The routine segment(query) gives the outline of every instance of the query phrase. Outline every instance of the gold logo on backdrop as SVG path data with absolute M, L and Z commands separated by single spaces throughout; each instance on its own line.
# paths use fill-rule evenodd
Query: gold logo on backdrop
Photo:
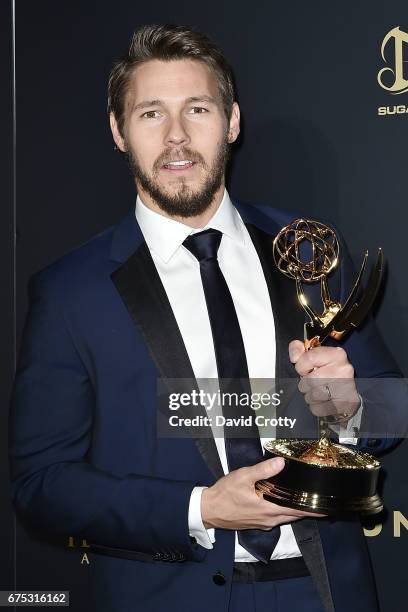
M 394 56 L 392 59 L 392 67 L 388 66 L 383 68 L 378 72 L 377 81 L 382 88 L 393 94 L 400 94 L 408 92 L 408 65 L 404 71 L 405 64 L 408 64 L 408 47 L 405 47 L 405 55 L 404 52 L 404 43 L 408 43 L 408 33 L 402 31 L 398 25 L 388 32 L 382 41 L 381 50 L 381 55 L 385 63 L 390 64 L 391 62 L 387 61 L 385 53 L 387 47 L 387 54 L 390 58 L 392 52 L 390 49 L 394 48 Z M 384 77 L 385 73 L 393 78 L 393 82 L 390 86 L 384 83 Z M 407 56 L 407 59 L 403 59 Z
M 69 535 L 68 540 L 68 545 L 67 543 L 68 548 L 77 548 L 79 547 L 83 549 L 86 548 L 90 548 L 90 545 L 88 544 L 86 539 L 82 538 L 80 545 L 78 539 L 77 541 L 75 537 Z M 90 566 L 90 561 L 87 552 L 82 552 L 81 562 L 80 560 L 81 565 L 85 563 Z
M 408 519 L 402 512 L 398 510 L 394 510 L 392 513 L 392 523 L 393 537 L 398 538 L 402 537 L 401 534 L 401 528 L 404 528 L 404 536 L 408 535 L 405 532 L 408 531 Z M 365 536 L 369 537 L 373 537 L 378 536 L 382 531 L 383 525 L 382 523 L 378 523 L 368 528 L 364 528 L 364 532 Z M 389 521 L 388 525 L 389 529 L 391 525 Z

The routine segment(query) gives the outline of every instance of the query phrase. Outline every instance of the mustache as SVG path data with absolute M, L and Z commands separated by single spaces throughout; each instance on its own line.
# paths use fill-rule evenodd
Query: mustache
M 196 163 L 201 163 L 205 168 L 206 166 L 204 159 L 200 153 L 191 149 L 187 147 L 182 148 L 177 150 L 166 150 L 161 153 L 154 163 L 153 168 L 153 172 L 156 173 L 162 168 L 162 166 L 171 162 L 185 160 L 189 160 Z

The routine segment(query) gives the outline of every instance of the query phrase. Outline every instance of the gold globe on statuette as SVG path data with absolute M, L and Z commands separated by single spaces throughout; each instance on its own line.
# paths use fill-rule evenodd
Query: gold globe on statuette
M 346 422 L 350 415 L 345 413 L 334 417 L 319 417 L 318 422 L 319 440 L 278 440 L 265 443 L 265 458 L 279 456 L 285 459 L 285 468 L 274 477 L 256 482 L 256 490 L 267 500 L 283 506 L 330 515 L 346 515 L 352 513 L 367 515 L 377 514 L 384 507 L 376 490 L 380 464 L 373 456 L 330 441 L 327 429 L 333 424 Z M 338 239 L 333 229 L 319 222 L 306 219 L 297 219 L 280 230 L 273 243 L 274 263 L 282 273 L 295 281 L 298 300 L 309 319 L 304 326 L 304 346 L 307 351 L 319 346 L 329 337 L 339 341 L 349 332 L 360 325 L 372 307 L 381 283 L 383 268 L 383 256 L 380 248 L 365 289 L 362 288 L 362 279 L 367 266 L 368 252 L 366 251 L 354 285 L 349 296 L 343 305 L 331 299 L 327 279 L 328 275 L 338 266 L 340 252 Z M 308 302 L 302 285 L 319 282 L 323 309 L 321 313 L 316 312 Z M 331 398 L 329 386 L 326 386 L 329 400 Z

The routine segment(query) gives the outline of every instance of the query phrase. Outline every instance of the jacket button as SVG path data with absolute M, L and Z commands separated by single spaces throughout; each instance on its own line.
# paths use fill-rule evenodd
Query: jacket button
M 224 575 L 219 571 L 212 576 L 213 580 L 216 585 L 221 586 L 225 584 L 226 583 L 226 579 Z

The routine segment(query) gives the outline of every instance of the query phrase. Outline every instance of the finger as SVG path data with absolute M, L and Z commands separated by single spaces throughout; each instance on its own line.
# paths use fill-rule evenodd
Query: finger
M 243 469 L 248 473 L 249 480 L 254 483 L 259 480 L 266 479 L 274 476 L 280 472 L 285 466 L 285 460 L 281 457 L 277 457 L 260 462 L 253 466 L 248 467 Z
M 315 376 L 311 373 L 310 375 L 304 376 L 299 379 L 298 388 L 303 394 L 312 392 L 316 389 L 324 388 L 328 386 L 331 392 L 332 388 L 333 378 L 328 379 Z M 327 392 L 325 396 L 328 396 Z
M 301 518 L 308 517 L 319 516 L 315 513 L 311 513 L 306 510 L 301 510 L 279 505 L 267 500 L 263 500 L 265 504 L 268 504 L 270 512 L 276 517 L 276 515 L 283 515 L 293 517 L 297 517 Z M 269 509 L 265 506 L 266 511 Z M 273 509 L 271 506 L 272 503 Z
M 347 412 L 344 408 L 350 405 L 360 404 L 360 398 L 359 398 L 354 379 L 336 379 L 332 378 L 330 379 L 310 378 L 309 376 L 301 378 L 298 384 L 298 388 L 305 395 L 305 400 L 308 404 L 317 403 L 322 403 L 330 401 L 334 403 L 335 407 L 338 412 Z
M 321 518 L 326 516 L 328 515 L 312 512 L 299 510 L 295 510 L 293 511 L 297 514 L 293 515 L 289 514 L 290 508 L 282 507 L 282 511 L 284 511 L 284 515 L 289 516 L 295 516 L 298 518 L 313 518 L 317 517 Z
M 350 380 L 350 379 L 354 378 L 354 369 L 352 365 L 348 362 L 341 364 L 335 364 L 331 363 L 315 368 L 304 376 L 310 379 L 319 378 L 323 379 L 327 379 L 328 381 L 336 379 Z
M 304 517 L 297 516 L 283 515 L 282 515 L 280 516 L 279 517 L 279 523 L 281 524 L 293 522 L 299 520 Z
M 275 527 L 276 526 L 282 524 L 290 523 L 301 519 L 302 517 L 293 516 L 287 515 L 280 515 L 277 517 L 275 517 L 276 524 L 273 526 L 269 528 L 265 529 L 265 530 L 269 531 Z
M 309 408 L 312 414 L 317 417 L 324 417 L 336 415 L 338 414 L 336 407 L 333 402 L 326 402 L 322 403 L 310 403 Z
M 360 405 L 361 401 L 356 387 L 354 379 L 330 379 L 330 382 L 325 382 L 325 379 L 314 379 L 302 378 L 298 385 L 299 390 L 304 394 L 305 401 L 310 405 L 314 403 L 319 403 L 332 402 L 338 412 L 346 412 L 351 411 L 353 406 Z M 320 380 L 324 383 L 319 385 Z
M 305 376 L 314 370 L 314 368 L 321 368 L 325 366 L 335 366 L 334 370 L 338 367 L 342 366 L 348 363 L 347 354 L 341 347 L 327 347 L 319 346 L 305 352 L 300 356 L 295 365 L 296 370 L 301 376 Z M 330 379 L 330 374 L 326 373 L 325 376 Z
M 301 341 L 297 340 L 294 340 L 289 343 L 289 356 L 290 360 L 292 363 L 296 363 L 300 357 L 305 351 L 304 345 Z
M 305 518 L 305 516 L 296 516 L 284 515 L 280 515 L 276 518 L 278 518 L 278 523 L 281 524 L 290 523 Z M 313 517 L 322 518 L 326 516 L 327 515 L 315 513 L 307 513 L 307 517 Z
M 322 403 L 331 401 L 332 397 L 332 389 L 326 385 L 319 386 L 309 389 L 305 394 L 305 400 L 308 404 L 315 403 Z

